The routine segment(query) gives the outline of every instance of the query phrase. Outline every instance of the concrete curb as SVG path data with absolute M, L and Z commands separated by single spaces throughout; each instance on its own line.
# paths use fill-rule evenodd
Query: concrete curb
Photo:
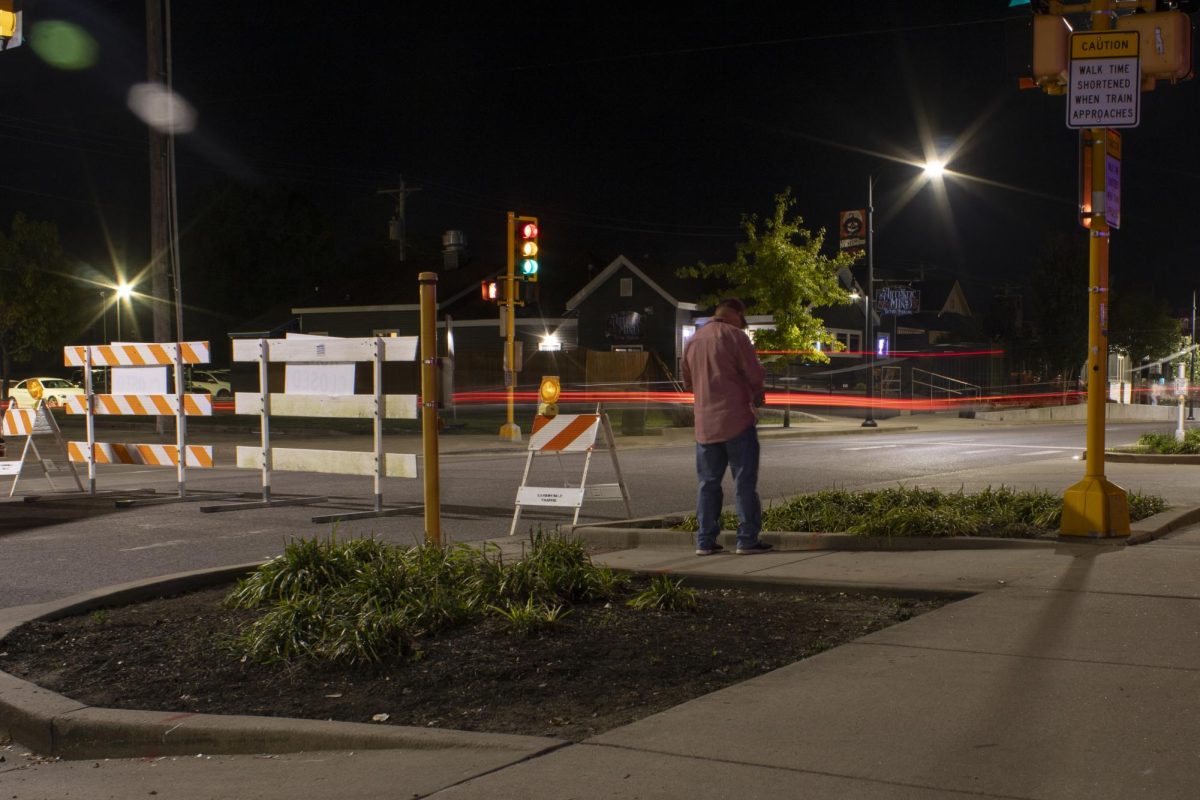
M 1132 545 L 1141 544 L 1161 538 L 1172 532 L 1193 524 L 1200 522 L 1200 506 L 1182 509 L 1172 509 L 1131 524 L 1131 534 L 1126 543 Z
M 308 751 L 385 749 L 434 750 L 469 748 L 512 753 L 518 759 L 531 758 L 571 743 L 563 739 L 357 723 L 236 715 L 220 715 L 94 708 L 0 671 L 0 736 L 7 736 L 38 753 L 69 759 L 152 757 L 197 754 L 278 754 Z M 0 641 L 18 625 L 36 621 L 46 621 L 164 595 L 201 589 L 227 582 L 260 565 L 256 563 L 182 573 L 97 590 L 42 604 L 0 610 Z
M 1162 454 L 1128 453 L 1117 451 L 1106 451 L 1104 458 L 1105 462 L 1120 463 L 1137 463 L 1161 465 L 1200 465 L 1200 455 L 1188 454 Z M 1086 458 L 1086 451 L 1084 451 L 1080 458 Z
M 1017 539 L 982 537 L 868 537 L 845 533 L 764 532 L 761 538 L 781 551 L 910 551 L 1053 548 L 1060 544 L 1056 539 Z M 606 547 L 691 548 L 694 544 L 694 534 L 686 531 L 658 530 L 635 526 L 619 527 L 619 523 L 612 525 L 598 525 L 578 526 L 571 531 L 590 545 Z M 719 538 L 720 543 L 728 548 L 735 545 L 736 533 L 724 531 Z

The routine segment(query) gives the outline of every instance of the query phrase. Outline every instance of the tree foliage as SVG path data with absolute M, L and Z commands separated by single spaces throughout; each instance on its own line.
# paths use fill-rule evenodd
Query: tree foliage
M 732 262 L 681 268 L 677 273 L 683 277 L 715 278 L 725 285 L 724 294 L 705 297 L 705 303 L 714 304 L 724 296 L 736 296 L 746 303 L 748 315 L 773 315 L 776 330 L 756 332 L 755 343 L 761 349 L 810 350 L 819 342 L 827 349 L 836 348 L 837 342 L 814 313 L 814 309 L 850 302 L 849 292 L 838 281 L 839 272 L 853 265 L 854 256 L 844 252 L 832 258 L 820 254 L 826 232 L 820 228 L 815 234 L 803 227 L 802 217 L 790 213 L 796 203 L 789 189 L 775 197 L 775 207 L 772 216 L 760 222 L 756 214 L 743 216 L 742 223 L 746 239 L 738 245 Z M 814 351 L 810 360 L 828 362 L 823 352 Z
M 1081 234 L 1072 235 L 1057 233 L 1047 238 L 1036 261 L 1033 279 L 1033 315 L 1038 337 L 1038 352 L 1047 371 L 1052 374 L 1059 373 L 1068 378 L 1075 375 L 1087 358 L 1088 328 L 1088 261 L 1087 238 Z
M 1181 348 L 1181 327 L 1178 319 L 1172 316 L 1167 301 L 1156 299 L 1144 290 L 1133 289 L 1112 293 L 1109 339 L 1110 347 L 1118 349 L 1130 356 L 1135 365 L 1143 359 L 1155 360 L 1172 354 Z
M 57 226 L 48 222 L 29 221 L 23 214 L 16 214 L 8 235 L 0 231 L 0 393 L 6 398 L 13 364 L 28 360 L 38 354 L 70 343 L 76 332 L 74 322 L 79 304 L 75 302 L 76 289 L 67 270 L 67 260 L 60 243 Z

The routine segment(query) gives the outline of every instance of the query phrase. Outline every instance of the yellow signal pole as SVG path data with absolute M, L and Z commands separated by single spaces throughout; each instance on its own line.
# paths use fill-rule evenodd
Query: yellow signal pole
M 1106 133 L 1104 128 L 1093 128 L 1086 132 L 1086 147 L 1091 148 L 1091 205 L 1089 257 L 1089 300 L 1088 379 L 1085 477 L 1065 492 L 1060 529 L 1061 536 L 1083 536 L 1096 538 L 1125 537 L 1131 533 L 1126 491 L 1106 479 L 1104 472 L 1105 423 L 1108 347 L 1109 226 L 1105 216 L 1106 174 Z M 1093 0 L 1090 4 L 1094 30 L 1110 30 L 1113 0 Z
M 507 212 L 507 256 L 504 300 L 506 327 L 505 359 L 504 370 L 506 389 L 506 402 L 507 410 L 506 421 L 501 427 L 499 433 L 500 438 L 507 441 L 521 442 L 521 432 L 514 420 L 514 393 L 516 381 L 515 332 L 516 279 L 515 270 L 515 229 L 516 221 L 514 212 Z

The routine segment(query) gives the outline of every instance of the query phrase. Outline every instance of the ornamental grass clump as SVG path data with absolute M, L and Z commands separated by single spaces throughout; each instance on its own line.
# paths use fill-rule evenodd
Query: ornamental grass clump
M 524 635 L 563 619 L 574 604 L 609 600 L 627 592 L 628 579 L 605 567 L 595 566 L 579 540 L 539 533 L 532 535 L 525 557 L 506 563 L 495 545 L 478 548 L 462 544 L 445 548 L 426 546 L 403 549 L 370 539 L 293 540 L 282 554 L 240 581 L 224 600 L 232 608 L 262 609 L 262 615 L 242 628 L 232 643 L 239 656 L 266 663 L 308 660 L 350 664 L 379 662 L 413 653 L 418 639 L 492 615 L 500 616 L 514 633 Z
M 683 611 L 693 611 L 699 606 L 699 596 L 697 590 L 684 586 L 682 579 L 673 580 L 667 575 L 657 575 L 652 580 L 649 588 L 629 599 L 627 605 L 638 610 Z
M 1158 433 L 1148 432 L 1141 435 L 1133 449 L 1137 452 L 1149 454 L 1200 454 L 1200 429 L 1193 428 L 1185 430 L 1183 441 L 1176 440 L 1174 433 Z
M 827 490 L 795 496 L 763 510 L 763 529 L 768 531 L 843 532 L 867 536 L 908 537 L 986 536 L 1009 538 L 1031 538 L 1052 533 L 1058 529 L 1062 512 L 1062 496 L 1045 491 L 1031 490 L 1020 491 L 1001 486 L 969 494 L 962 491 L 948 493 L 933 489 L 898 487 L 874 491 Z M 1133 492 L 1128 496 L 1131 521 L 1137 521 L 1167 509 L 1164 498 Z M 738 524 L 735 513 L 724 512 L 721 519 L 722 530 L 734 530 Z M 694 532 L 698 527 L 695 515 L 689 515 L 677 528 Z

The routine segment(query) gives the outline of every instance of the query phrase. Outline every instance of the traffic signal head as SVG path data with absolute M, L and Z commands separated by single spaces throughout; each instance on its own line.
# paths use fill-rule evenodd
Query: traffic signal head
M 556 376 L 543 376 L 539 385 L 539 394 L 538 415 L 546 417 L 555 417 L 558 412 L 557 404 L 561 391 L 560 377 Z
M 517 240 L 516 244 L 517 250 L 516 257 L 521 276 L 529 281 L 537 281 L 540 263 L 538 238 L 539 230 L 537 219 L 530 217 L 518 218 Z
M 485 301 L 498 302 L 502 299 L 500 294 L 500 290 L 497 281 L 483 281 L 481 285 L 481 293 L 482 297 Z

